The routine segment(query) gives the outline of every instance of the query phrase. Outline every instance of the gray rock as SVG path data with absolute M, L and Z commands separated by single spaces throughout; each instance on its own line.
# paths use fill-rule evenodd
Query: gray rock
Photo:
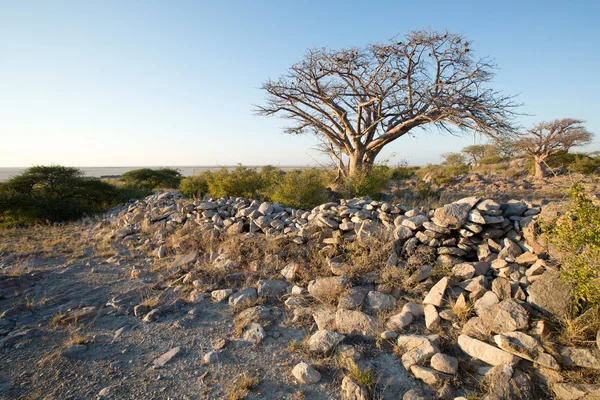
M 506 279 L 502 277 L 497 277 L 492 283 L 492 291 L 497 295 L 499 299 L 503 300 L 511 298 L 511 287 L 510 282 Z
M 342 381 L 341 392 L 342 390 L 342 400 L 369 400 L 370 396 L 368 390 L 354 382 L 349 376 L 345 376 Z
M 443 304 L 443 298 L 448 282 L 448 278 L 444 277 L 434 285 L 423 300 L 423 304 L 431 304 L 437 307 L 441 307 Z
M 404 305 L 402 309 L 402 312 L 407 312 L 411 313 L 414 317 L 419 317 L 424 316 L 424 309 L 423 305 L 410 302 Z
M 511 366 L 511 367 L 517 364 L 521 359 L 521 358 L 495 347 L 479 340 L 470 337 L 463 334 L 458 337 L 458 346 L 466 353 L 472 357 L 480 360 L 494 366 L 503 365 L 503 364 Z
M 427 329 L 434 329 L 438 327 L 441 321 L 440 317 L 436 309 L 436 307 L 430 304 L 426 304 L 424 307 L 424 311 L 425 321 Z
M 336 313 L 335 309 L 328 307 L 323 307 L 314 311 L 313 316 L 319 330 L 329 330 L 336 331 Z
M 252 305 L 256 303 L 258 297 L 256 288 L 246 288 L 229 296 L 228 302 L 230 306 L 244 305 Z
M 395 315 L 394 315 L 387 320 L 386 324 L 386 328 L 394 330 L 401 330 L 405 328 L 411 324 L 413 320 L 413 314 L 409 312 L 404 311 L 400 313 Z
M 287 283 L 281 280 L 259 280 L 257 283 L 257 292 L 259 296 L 268 297 L 279 297 L 285 294 L 287 287 Z
M 293 376 L 302 384 L 313 384 L 319 382 L 321 379 L 321 374 L 313 367 L 305 362 L 301 362 L 294 367 L 292 371 Z
M 84 344 L 73 344 L 75 345 L 70 345 L 62 349 L 60 352 L 61 355 L 68 358 L 75 358 L 81 354 L 87 351 L 87 346 Z
M 476 271 L 474 266 L 469 263 L 459 263 L 461 264 L 457 264 L 452 268 L 452 272 L 454 276 L 461 280 L 465 280 L 470 279 L 474 276 Z
M 557 399 L 562 400 L 589 400 L 600 399 L 600 385 L 596 384 L 586 384 L 564 383 L 555 383 L 552 387 Z
M 293 281 L 294 280 L 299 267 L 297 263 L 291 262 L 286 265 L 280 272 L 283 277 L 287 280 L 289 281 Z
M 221 302 L 225 300 L 233 293 L 233 289 L 223 289 L 219 290 L 215 290 L 211 292 L 211 297 L 214 301 L 219 302 Z
M 513 299 L 508 299 L 501 302 L 498 310 L 493 322 L 492 327 L 495 332 L 502 333 L 512 332 L 518 330 L 526 329 L 528 327 L 529 315 L 525 309 Z
M 323 301 L 332 302 L 336 301 L 340 294 L 345 290 L 349 283 L 349 280 L 344 276 L 337 277 L 319 278 L 308 283 L 308 293 L 315 298 Z
M 163 367 L 168 363 L 172 361 L 172 360 L 180 355 L 182 355 L 185 351 L 183 347 L 177 347 L 173 348 L 156 359 L 153 362 L 155 368 L 159 368 Z
M 250 323 L 245 329 L 242 337 L 244 341 L 255 343 L 259 343 L 263 341 L 267 336 L 263 326 L 257 323 Z
M 325 330 L 319 330 L 313 334 L 310 338 L 308 342 L 308 347 L 310 351 L 321 353 L 328 355 L 344 340 L 344 335 L 340 334 L 336 332 Z
M 600 350 L 591 348 L 562 347 L 564 348 L 559 349 L 560 357 L 560 363 L 565 366 L 570 367 L 580 367 L 594 369 L 600 369 Z
M 370 290 L 367 288 L 358 286 L 350 288 L 344 293 L 340 296 L 338 304 L 338 309 L 345 309 L 352 310 L 360 308 L 364 302 L 366 298 L 367 294 Z
M 458 371 L 458 360 L 451 356 L 441 353 L 437 353 L 432 357 L 430 361 L 431 367 L 438 371 L 448 374 L 455 375 Z
M 218 362 L 220 354 L 220 351 L 212 351 L 207 353 L 206 353 L 203 358 L 203 362 L 206 364 L 214 364 Z
M 436 344 L 431 341 L 428 337 L 419 335 L 399 335 L 397 342 L 398 349 L 402 354 L 402 363 L 406 370 L 408 371 L 412 365 L 418 364 L 422 364 L 430 359 L 434 354 L 439 353 L 439 349 Z
M 560 318 L 570 315 L 572 302 L 572 288 L 563 282 L 558 272 L 548 270 L 537 280 L 527 288 L 528 296 L 527 301 L 539 310 L 548 315 L 553 315 Z
M 412 365 L 410 368 L 411 372 L 416 378 L 421 380 L 427 384 L 434 387 L 439 386 L 442 382 L 450 379 L 454 376 L 440 372 L 433 369 L 416 365 Z
M 426 394 L 420 389 L 412 389 L 408 391 L 403 395 L 402 400 L 433 400 L 433 397 Z
M 362 336 L 366 339 L 373 339 L 377 336 L 378 332 L 383 331 L 383 326 L 381 322 L 375 318 L 359 311 L 347 310 L 338 310 L 336 313 L 336 323 L 337 331 L 342 334 Z
M 372 310 L 377 313 L 378 312 L 385 310 L 393 309 L 395 307 L 396 301 L 393 296 L 376 291 L 370 291 L 367 295 L 366 299 L 367 303 Z
M 556 360 L 550 355 L 544 352 L 543 348 L 536 339 L 521 332 L 511 332 L 494 336 L 494 340 L 499 347 L 503 350 L 546 367 L 556 370 L 560 370 L 560 367 Z
M 501 365 L 493 368 L 486 374 L 486 380 L 488 383 L 488 394 L 485 400 L 523 399 L 533 399 L 533 387 L 528 376 L 520 371 L 514 370 L 511 366 L 505 365 Z
M 434 216 L 437 222 L 439 220 L 439 225 L 453 229 L 458 229 L 466 222 L 472 207 L 469 203 L 452 203 L 444 206 L 435 210 Z

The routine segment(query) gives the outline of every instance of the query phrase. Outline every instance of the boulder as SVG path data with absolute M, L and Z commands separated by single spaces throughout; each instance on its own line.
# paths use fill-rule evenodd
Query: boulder
M 313 367 L 305 362 L 301 362 L 294 367 L 292 371 L 293 376 L 302 384 L 313 384 L 319 382 L 321 379 L 321 374 Z
M 323 301 L 334 302 L 346 288 L 350 281 L 344 276 L 338 276 L 334 277 L 319 278 L 308 283 L 308 293 L 315 298 Z
M 363 387 L 354 382 L 349 376 L 345 376 L 342 381 L 341 392 L 342 390 L 342 400 L 368 400 L 371 398 L 367 389 Z
M 521 358 L 481 341 L 462 334 L 458 339 L 458 345 L 463 351 L 472 357 L 494 366 L 503 365 L 503 364 L 511 366 L 511 367 L 517 364 L 521 359 Z
M 268 297 L 279 297 L 285 294 L 287 287 L 287 283 L 281 280 L 259 280 L 257 283 L 257 292 L 259 296 Z
M 328 355 L 344 340 L 344 335 L 340 334 L 336 332 L 325 330 L 319 330 L 313 334 L 310 338 L 308 342 L 308 347 L 310 351 L 321 353 Z
M 411 324 L 413 320 L 413 314 L 409 312 L 404 311 L 400 313 L 395 315 L 394 315 L 387 320 L 386 324 L 386 328 L 393 330 L 401 330 L 405 328 Z
M 586 384 L 564 383 L 555 383 L 552 387 L 557 399 L 562 400 L 589 400 L 600 399 L 600 384 Z
M 556 360 L 550 355 L 544 352 L 544 349 L 536 339 L 521 332 L 509 332 L 511 333 L 502 334 L 494 336 L 494 340 L 499 347 L 503 350 L 525 359 L 529 360 L 535 363 L 554 370 L 560 370 L 560 367 Z
M 560 357 L 560 363 L 565 366 L 570 367 L 580 367 L 594 369 L 600 369 L 600 350 L 591 348 L 562 347 L 564 348 L 559 349 Z
M 453 375 L 446 374 L 433 369 L 416 365 L 412 365 L 410 368 L 411 373 L 418 379 L 422 380 L 424 382 L 428 385 L 433 387 L 437 387 L 443 382 L 447 380 L 452 379 Z
M 402 353 L 402 365 L 409 371 L 411 366 L 417 364 L 422 364 L 430 359 L 434 354 L 439 353 L 439 349 L 436 344 L 431 341 L 428 337 L 419 335 L 399 335 L 397 341 L 398 350 Z
M 518 330 L 526 329 L 528 327 L 529 315 L 525 309 L 513 299 L 509 299 L 502 301 L 499 305 L 498 310 L 492 324 L 493 331 L 500 333 L 512 332 Z
M 572 288 L 562 281 L 559 272 L 549 270 L 545 272 L 531 285 L 527 289 L 528 296 L 527 301 L 540 311 L 548 315 L 562 318 L 570 315 L 572 303 Z
M 378 332 L 383 331 L 383 326 L 381 322 L 375 318 L 359 311 L 347 310 L 337 310 L 335 321 L 338 332 L 343 334 L 360 336 L 366 339 L 373 339 L 377 336 Z
M 448 278 L 444 277 L 437 282 L 431 289 L 425 297 L 422 304 L 431 304 L 437 307 L 441 307 L 443 304 L 443 297 L 447 287 L 448 283 Z
M 458 229 L 466 222 L 472 207 L 469 203 L 451 203 L 435 210 L 434 215 L 435 221 L 438 225 L 454 229 Z
M 455 375 L 458 371 L 458 360 L 455 358 L 445 354 L 437 353 L 432 357 L 430 361 L 431 367 L 438 371 L 448 374 Z
M 366 299 L 367 303 L 372 310 L 376 313 L 385 310 L 393 309 L 395 307 L 396 301 L 393 296 L 376 291 L 370 291 L 367 295 Z

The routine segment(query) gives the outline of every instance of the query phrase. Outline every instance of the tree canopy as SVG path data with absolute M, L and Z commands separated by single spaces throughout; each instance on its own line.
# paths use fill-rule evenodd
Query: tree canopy
M 386 43 L 332 50 L 326 48 L 308 50 L 302 60 L 295 64 L 283 76 L 263 82 L 262 89 L 267 92 L 265 104 L 256 107 L 257 114 L 266 116 L 279 115 L 293 122 L 284 131 L 289 134 L 314 134 L 321 141 L 320 149 L 330 155 L 344 174 L 351 175 L 365 168 L 370 168 L 379 152 L 388 144 L 420 127 L 434 127 L 452 133 L 470 130 L 491 136 L 512 135 L 515 131 L 512 121 L 517 105 L 513 96 L 506 95 L 487 86 L 494 76 L 495 65 L 490 59 L 474 57 L 470 44 L 463 36 L 447 32 L 413 31 L 402 37 L 395 37 Z

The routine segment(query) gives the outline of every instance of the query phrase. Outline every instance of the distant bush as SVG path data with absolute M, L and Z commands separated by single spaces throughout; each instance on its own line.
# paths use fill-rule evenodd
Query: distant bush
M 76 168 L 60 166 L 35 166 L 5 182 L 0 184 L 0 224 L 5 225 L 29 224 L 44 222 L 54 222 L 78 219 L 83 215 L 103 211 L 110 207 L 128 200 L 129 196 L 138 197 L 148 194 L 137 189 L 126 188 L 118 188 L 108 183 L 95 179 L 84 177 L 83 173 Z
M 600 208 L 594 204 L 591 198 L 585 194 L 583 185 L 578 185 L 573 188 L 571 195 L 571 203 L 567 213 L 549 226 L 544 227 L 549 239 L 550 243 L 554 244 L 561 255 L 561 266 L 560 273 L 564 280 L 574 285 L 574 293 L 575 309 L 580 311 L 586 308 L 600 305 Z
M 182 179 L 182 175 L 178 170 L 169 168 L 149 169 L 151 168 L 143 168 L 126 172 L 121 176 L 120 180 L 124 182 L 126 185 L 149 189 L 168 188 L 178 188 Z
M 440 165 L 434 165 L 430 164 L 425 167 L 421 168 L 418 172 L 418 176 L 422 179 L 427 175 L 431 173 L 431 177 L 432 181 L 438 185 L 448 184 L 453 182 L 456 177 L 466 174 L 469 172 L 468 166 L 465 164 L 459 164 L 446 166 Z
M 212 173 L 209 171 L 204 171 L 195 175 L 183 178 L 181 182 L 179 187 L 179 191 L 184 195 L 191 198 L 201 198 L 208 194 L 209 190 L 208 182 L 209 178 Z
M 208 194 L 213 197 L 230 196 L 237 196 L 251 198 L 257 197 L 266 187 L 264 178 L 256 169 L 244 167 L 240 164 L 238 167 L 231 171 L 224 167 L 218 171 L 207 176 L 208 190 Z
M 397 167 L 392 167 L 392 179 L 400 181 L 402 180 L 406 180 L 412 178 L 417 172 L 420 168 L 421 167 L 415 166 L 399 166 Z
M 273 182 L 267 193 L 270 200 L 274 202 L 278 202 L 284 205 L 296 208 L 304 209 L 311 208 L 326 201 L 326 197 L 324 193 L 326 179 L 322 171 L 314 168 L 313 169 L 288 171 L 284 174 L 280 176 L 277 182 Z
M 585 174 L 592 174 L 597 173 L 600 166 L 600 157 L 595 157 L 593 158 L 586 155 L 580 154 L 576 154 L 575 161 L 568 166 L 569 171 Z
M 571 153 L 564 151 L 550 156 L 545 162 L 548 167 L 552 169 L 563 168 L 569 171 L 585 174 L 592 174 L 597 173 L 598 169 L 600 166 L 600 157 L 591 157 L 583 153 Z M 535 166 L 533 158 L 529 157 L 526 162 L 525 168 L 529 173 L 534 174 Z

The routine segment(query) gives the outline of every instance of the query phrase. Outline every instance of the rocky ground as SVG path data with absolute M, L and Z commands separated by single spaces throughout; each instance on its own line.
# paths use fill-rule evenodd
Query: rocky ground
M 599 399 L 600 352 L 595 342 L 563 341 L 560 324 L 570 316 L 570 288 L 558 279 L 557 266 L 535 235 L 537 220 L 554 212 L 532 203 L 468 197 L 435 209 L 417 209 L 363 199 L 327 203 L 309 211 L 287 209 L 279 205 L 234 198 L 188 200 L 167 191 L 112 211 L 100 220 L 63 226 L 8 230 L 0 234 L 0 395 L 6 398 L 107 399 L 145 398 L 152 399 L 370 399 L 485 398 L 492 399 L 533 398 Z

